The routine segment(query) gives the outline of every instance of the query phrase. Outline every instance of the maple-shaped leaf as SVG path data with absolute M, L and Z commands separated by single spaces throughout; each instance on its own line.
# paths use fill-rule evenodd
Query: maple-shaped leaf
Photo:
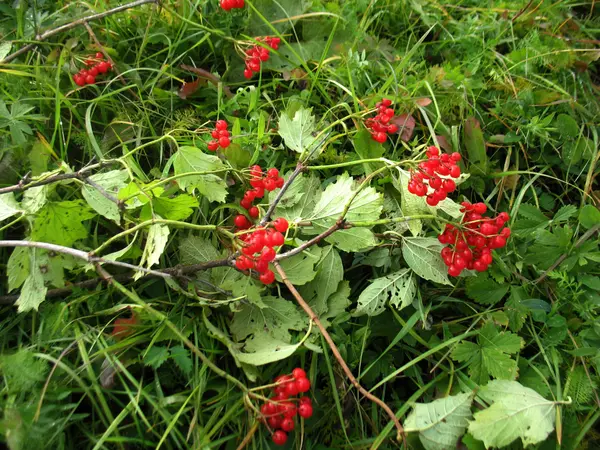
M 311 110 L 302 107 L 297 110 L 291 119 L 287 113 L 282 114 L 279 121 L 279 128 L 278 132 L 283 139 L 287 147 L 299 153 L 302 153 L 310 148 L 315 140 L 312 133 L 315 129 L 315 117 L 311 114 Z
M 463 342 L 457 345 L 452 354 L 452 358 L 459 362 L 465 362 L 468 366 L 469 374 L 474 381 L 480 384 L 485 384 L 491 377 L 508 380 L 514 380 L 517 375 L 517 362 L 509 356 L 518 353 L 524 344 L 522 338 L 510 332 L 499 332 L 492 322 L 488 322 L 481 330 L 476 343 L 470 342 Z
M 96 212 L 91 209 L 86 203 L 80 200 L 74 200 L 74 201 L 48 202 L 39 212 L 33 223 L 31 235 L 31 241 L 47 242 L 70 247 L 77 241 L 84 239 L 88 236 L 88 230 L 83 224 L 83 222 L 95 216 Z

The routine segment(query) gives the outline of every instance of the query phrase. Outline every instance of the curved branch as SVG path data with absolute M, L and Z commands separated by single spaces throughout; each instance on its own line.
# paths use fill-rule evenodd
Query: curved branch
M 312 321 L 316 324 L 331 350 L 334 356 L 342 368 L 347 377 L 354 386 L 367 398 L 378 405 L 386 412 L 390 419 L 394 424 L 397 430 L 397 440 L 402 441 L 404 434 L 404 430 L 400 422 L 394 413 L 388 405 L 380 399 L 362 387 L 352 373 L 326 329 L 320 321 L 319 318 L 306 302 L 294 286 L 287 278 L 286 274 L 281 267 L 278 262 L 274 262 L 274 265 L 281 278 L 296 300 Z

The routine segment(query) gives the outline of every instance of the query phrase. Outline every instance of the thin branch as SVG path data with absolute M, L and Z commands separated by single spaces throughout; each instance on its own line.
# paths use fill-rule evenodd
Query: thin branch
M 333 225 L 328 229 L 322 233 L 316 236 L 310 240 L 295 248 L 287 252 L 277 255 L 275 261 L 280 261 L 286 259 L 302 252 L 308 248 L 318 243 L 322 240 L 326 238 L 340 229 L 345 228 L 344 221 L 340 219 Z
M 284 184 L 279 191 L 277 195 L 262 219 L 259 224 L 262 228 L 270 219 L 275 209 L 283 197 L 285 193 L 289 187 L 294 181 L 299 174 L 304 170 L 305 166 L 301 161 L 299 161 L 294 171 L 287 180 Z
M 260 424 L 260 422 L 256 420 L 236 450 L 242 450 L 250 443 Z
M 274 266 L 285 284 L 296 300 L 312 321 L 316 324 L 331 350 L 334 356 L 342 368 L 347 377 L 357 390 L 367 398 L 381 407 L 386 412 L 390 419 L 394 424 L 397 430 L 397 440 L 401 441 L 404 435 L 404 431 L 400 422 L 394 413 L 388 405 L 380 399 L 363 388 L 354 376 L 339 351 L 336 345 L 317 315 L 310 307 L 293 285 L 288 279 L 285 273 L 278 262 L 274 262 Z
M 158 0 L 138 0 L 133 2 L 113 8 L 113 9 L 84 17 L 60 26 L 46 31 L 44 33 L 36 35 L 36 43 L 29 44 L 9 55 L 0 62 L 0 64 L 6 64 L 21 55 L 33 49 L 41 42 L 61 32 L 70 30 L 80 25 L 83 25 L 90 21 L 98 20 L 123 11 L 129 9 L 145 4 L 152 3 L 158 4 Z
M 542 281 L 546 278 L 548 274 L 558 267 L 568 256 L 572 250 L 576 249 L 582 245 L 595 233 L 600 230 L 600 224 L 597 224 L 591 228 L 580 237 L 571 250 L 561 255 L 547 270 L 542 273 L 540 277 L 533 281 L 534 284 L 537 284 Z

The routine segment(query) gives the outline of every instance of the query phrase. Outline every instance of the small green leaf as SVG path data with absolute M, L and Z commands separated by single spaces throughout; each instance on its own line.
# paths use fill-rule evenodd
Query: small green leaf
M 25 247 L 15 247 L 10 256 L 7 265 L 8 285 L 9 291 L 19 288 L 26 280 L 30 272 L 30 262 L 29 249 Z
M 126 182 L 129 176 L 126 170 L 114 170 L 109 172 L 93 175 L 88 178 L 98 187 L 89 184 L 82 185 L 82 195 L 89 205 L 99 214 L 107 218 L 116 222 L 120 222 L 120 213 L 118 205 L 105 195 L 109 195 L 116 199 L 118 195 L 119 190 L 126 186 Z M 98 188 L 103 189 L 104 195 Z
M 355 150 L 360 159 L 370 159 L 382 157 L 385 150 L 382 144 L 379 143 L 373 139 L 370 132 L 366 129 L 362 129 L 353 137 L 352 142 Z M 365 163 L 363 166 L 365 174 L 369 174 L 384 163 Z
M 491 278 L 486 274 L 481 274 L 476 277 L 468 278 L 466 282 L 466 292 L 469 297 L 479 303 L 487 305 L 492 305 L 499 302 L 507 293 L 509 289 L 509 285 L 504 284 L 504 285 L 498 283 Z
M 293 284 L 298 286 L 303 285 L 313 280 L 317 273 L 314 266 L 319 262 L 321 251 L 320 247 L 312 247 L 312 248 L 303 252 L 281 261 L 280 264 L 287 276 L 289 281 Z M 281 282 L 281 278 L 277 272 L 276 275 L 276 279 Z
M 1 43 L 0 44 L 0 61 L 3 61 L 10 52 L 10 51 L 12 47 L 12 42 L 10 41 L 5 41 Z
M 302 153 L 310 149 L 315 140 L 313 133 L 315 130 L 315 118 L 312 114 L 310 109 L 306 109 L 302 107 L 295 112 L 293 119 L 291 119 L 286 112 L 280 116 L 278 133 L 284 140 L 286 146 L 291 149 L 299 153 Z
M 440 253 L 443 246 L 434 238 L 413 237 L 404 239 L 402 249 L 402 253 L 407 264 L 414 272 L 422 278 L 442 284 L 451 284 L 447 275 L 447 269 L 441 257 Z
M 170 348 L 170 356 L 178 367 L 182 371 L 184 375 L 191 375 L 193 367 L 193 362 L 190 356 L 190 351 L 182 346 L 174 346 Z
M 351 228 L 349 229 L 339 230 L 325 239 L 329 243 L 334 245 L 341 250 L 347 252 L 360 252 L 365 251 L 373 247 L 378 243 L 373 232 L 366 228 Z
M 14 193 L 9 193 L 5 194 L 0 194 L 0 222 L 4 220 L 17 214 L 22 211 L 14 197 Z
M 581 210 L 579 216 L 579 221 L 584 228 L 588 229 L 600 223 L 600 210 L 594 206 L 590 205 L 585 205 Z
M 538 443 L 544 441 L 554 429 L 556 403 L 545 399 L 532 389 L 523 386 L 515 381 L 494 380 L 490 382 L 480 390 L 479 395 L 492 406 L 474 414 L 474 420 L 469 423 L 469 432 L 477 439 L 483 441 L 486 447 L 505 447 L 520 438 L 525 446 Z
M 182 239 L 179 246 L 180 256 L 180 260 L 182 264 L 191 265 L 201 263 L 218 259 L 220 256 L 216 248 L 206 239 L 196 236 L 191 235 Z
M 376 316 L 383 312 L 388 301 L 399 310 L 411 304 L 416 293 L 416 281 L 410 269 L 403 269 L 392 274 L 373 280 L 369 286 L 361 293 L 358 299 L 358 305 L 354 315 L 359 316 L 363 315 Z
M 420 440 L 425 450 L 453 450 L 457 448 L 458 441 L 465 431 L 472 416 L 471 409 L 474 394 L 468 393 L 464 393 L 439 399 L 429 403 L 416 403 L 411 412 L 404 423 L 405 433 L 418 432 Z
M 317 273 L 314 279 L 310 284 L 310 288 L 316 293 L 311 303 L 315 306 L 318 315 L 319 314 L 327 311 L 327 301 L 331 294 L 335 293 L 338 289 L 339 283 L 343 280 L 344 272 L 342 261 L 338 252 L 332 245 L 323 249 L 321 258 L 316 267 Z
M 186 194 L 182 194 L 175 197 L 158 197 L 153 199 L 152 204 L 154 209 L 154 213 L 168 220 L 183 221 L 193 214 L 193 210 L 199 206 L 198 201 L 195 197 Z M 143 214 L 142 212 L 140 219 L 143 220 L 147 220 L 146 218 L 142 218 Z M 147 218 L 150 219 L 150 213 Z M 149 209 L 149 205 L 145 206 Z
M 168 241 L 168 237 L 170 232 L 168 226 L 159 224 L 154 224 L 150 226 L 146 243 L 142 256 L 141 265 L 149 268 L 158 263 Z M 140 271 L 135 274 L 134 279 L 138 279 L 145 275 Z
M 46 374 L 48 370 L 48 365 L 44 360 L 37 357 L 31 350 L 21 349 L 12 354 L 5 354 L 0 357 L 0 370 L 7 388 L 13 392 L 31 393 L 31 391 L 37 384 L 42 382 L 46 378 Z
M 565 205 L 558 210 L 555 214 L 552 220 L 553 223 L 557 223 L 564 222 L 568 221 L 568 219 L 574 216 L 577 212 L 577 208 L 573 205 Z
M 579 135 L 579 126 L 577 122 L 570 115 L 564 114 L 559 114 L 556 119 L 556 126 L 561 135 L 564 137 L 573 139 Z
M 169 350 L 165 347 L 153 346 L 146 352 L 143 358 L 144 364 L 149 366 L 155 369 L 157 369 L 168 360 L 169 356 Z

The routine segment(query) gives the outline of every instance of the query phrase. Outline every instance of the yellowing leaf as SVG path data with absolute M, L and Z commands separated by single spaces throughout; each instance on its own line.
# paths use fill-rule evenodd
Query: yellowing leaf
M 168 226 L 160 224 L 154 224 L 149 227 L 149 230 L 146 245 L 143 252 L 141 265 L 149 268 L 158 263 L 168 241 L 169 231 L 170 233 Z M 134 279 L 139 279 L 145 274 L 140 271 L 135 274 Z

